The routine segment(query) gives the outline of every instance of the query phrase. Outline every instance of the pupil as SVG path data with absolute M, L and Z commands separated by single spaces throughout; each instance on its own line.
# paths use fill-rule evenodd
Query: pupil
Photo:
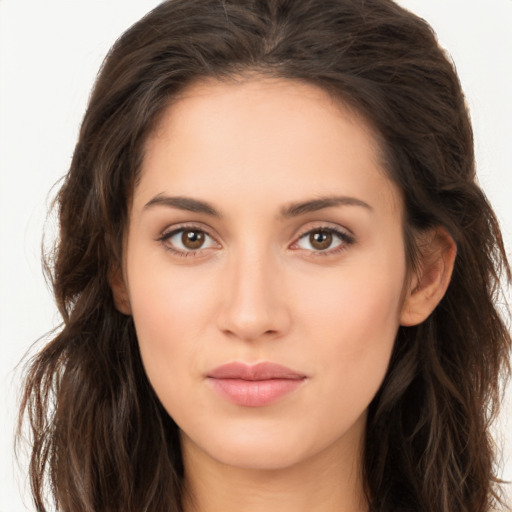
M 204 233 L 197 231 L 184 231 L 182 237 L 182 241 L 184 246 L 190 249 L 196 249 L 200 248 L 204 241 Z
M 332 241 L 332 234 L 328 232 L 324 232 L 320 232 L 312 233 L 310 236 L 311 245 L 317 249 L 322 250 L 326 249 L 331 245 Z

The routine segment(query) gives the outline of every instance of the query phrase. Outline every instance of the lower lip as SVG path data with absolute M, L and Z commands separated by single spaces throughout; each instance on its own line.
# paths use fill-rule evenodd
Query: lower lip
M 269 405 L 294 391 L 302 385 L 305 379 L 273 379 L 252 381 L 239 379 L 225 379 L 209 378 L 209 380 L 216 391 L 233 403 L 238 405 L 250 407 L 259 407 Z

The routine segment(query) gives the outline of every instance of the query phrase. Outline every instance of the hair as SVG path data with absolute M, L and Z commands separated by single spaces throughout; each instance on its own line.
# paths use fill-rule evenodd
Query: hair
M 363 458 L 363 479 L 371 511 L 486 512 L 501 502 L 495 449 L 488 427 L 498 411 L 504 379 L 508 375 L 511 340 L 497 306 L 502 282 L 511 278 L 497 219 L 476 181 L 472 129 L 457 73 L 425 21 L 388 0 L 173 0 L 162 3 L 118 38 L 104 62 L 91 95 L 69 171 L 56 199 L 61 234 L 46 262 L 63 323 L 59 331 L 29 363 L 21 406 L 19 434 L 27 418 L 31 437 L 30 482 L 37 511 L 46 511 L 49 501 L 61 512 L 181 511 L 183 470 L 177 426 L 161 405 L 144 373 L 132 318 L 117 311 L 108 280 L 113 270 L 120 267 L 131 197 L 139 175 L 146 140 L 173 99 L 188 86 L 204 79 L 225 80 L 254 75 L 300 81 L 318 86 L 363 116 L 378 134 L 388 176 L 401 188 L 405 202 L 405 242 L 409 266 L 415 266 L 421 250 L 417 235 L 430 228 L 443 227 L 456 242 L 457 256 L 449 289 L 434 312 L 420 326 L 400 327 L 386 377 L 369 408 Z

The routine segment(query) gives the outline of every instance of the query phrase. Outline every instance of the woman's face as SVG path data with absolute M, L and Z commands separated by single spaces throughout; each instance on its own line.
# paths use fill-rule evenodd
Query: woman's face
M 400 320 L 403 290 L 406 279 L 401 196 L 396 186 L 387 178 L 379 160 L 378 147 L 368 126 L 355 114 L 333 102 L 325 92 L 313 86 L 284 80 L 254 79 L 239 83 L 208 82 L 191 87 L 171 106 L 148 141 L 139 185 L 135 188 L 125 253 L 124 276 L 127 298 L 122 308 L 133 315 L 145 370 L 162 404 L 180 427 L 184 451 L 198 453 L 225 464 L 256 468 L 283 468 L 331 450 L 352 451 L 360 448 L 368 406 L 384 378 Z

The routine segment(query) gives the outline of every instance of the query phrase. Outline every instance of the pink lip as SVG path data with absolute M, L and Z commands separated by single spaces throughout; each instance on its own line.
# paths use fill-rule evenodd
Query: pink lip
M 207 374 L 208 380 L 216 391 L 233 403 L 244 406 L 253 407 L 259 407 L 271 404 L 280 398 L 290 393 L 302 385 L 306 379 L 306 375 L 275 363 L 265 362 L 252 365 L 238 362 L 234 362 L 220 366 Z

